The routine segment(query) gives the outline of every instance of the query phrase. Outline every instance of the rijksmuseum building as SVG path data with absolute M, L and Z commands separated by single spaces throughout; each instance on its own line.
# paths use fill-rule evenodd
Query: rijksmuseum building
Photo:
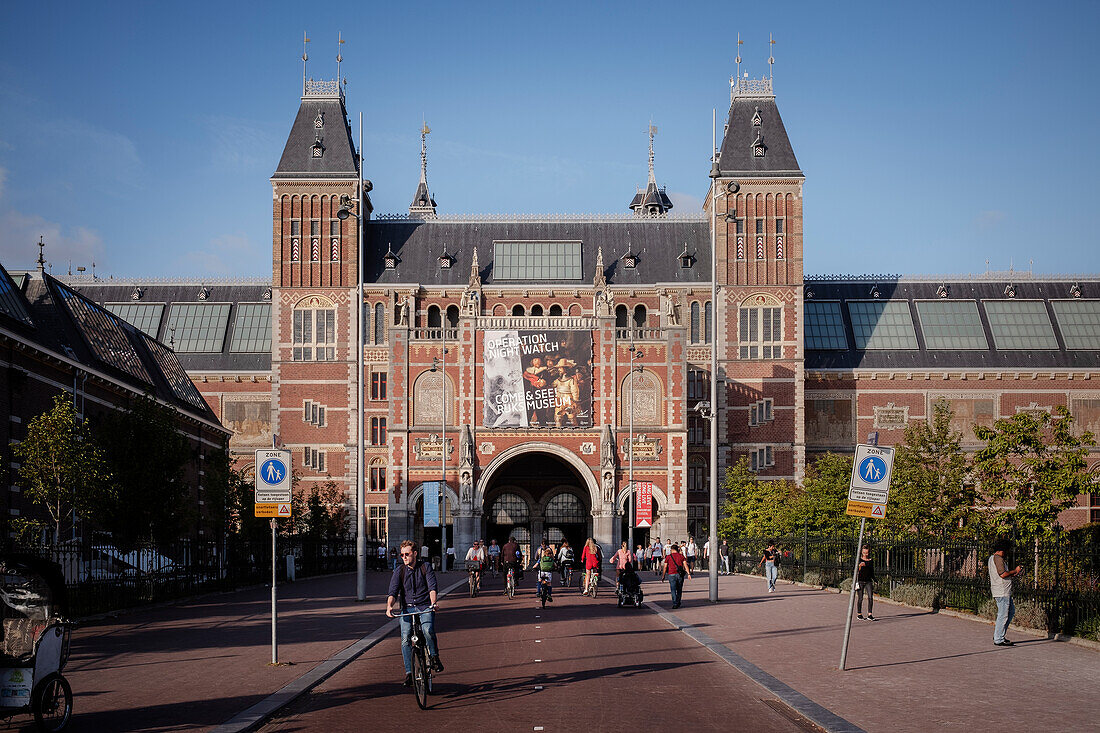
M 474 538 L 583 541 L 588 535 L 612 547 L 626 534 L 630 436 L 635 480 L 652 483 L 653 527 L 635 534 L 679 538 L 703 535 L 708 497 L 709 425 L 696 408 L 718 378 L 719 472 L 743 457 L 761 478 L 799 479 L 816 454 L 851 451 L 873 431 L 884 446 L 900 442 L 907 424 L 928 419 L 934 401 L 947 399 L 965 443 L 973 445 L 972 427 L 1021 412 L 1067 405 L 1083 427 L 1100 434 L 1100 280 L 1094 277 L 1044 278 L 1016 272 L 952 278 L 877 276 L 814 277 L 803 274 L 804 245 L 814 245 L 813 222 L 803 222 L 804 176 L 779 112 L 770 80 L 734 79 L 716 166 L 699 170 L 698 189 L 708 191 L 702 212 L 678 212 L 653 174 L 652 137 L 648 184 L 623 195 L 623 216 L 467 216 L 445 213 L 430 193 L 423 152 L 420 181 L 407 212 L 376 215 L 367 192 L 356 201 L 361 173 L 341 84 L 307 81 L 272 184 L 272 272 L 252 281 L 68 278 L 69 284 L 172 348 L 223 425 L 235 432 L 230 447 L 247 471 L 253 449 L 277 443 L 292 451 L 301 492 L 329 479 L 342 486 L 353 504 L 361 450 L 368 533 L 391 544 L 407 537 L 437 542 L 438 530 L 423 530 L 424 499 L 434 502 L 440 478 L 447 480 L 446 522 L 460 551 Z M 1100 520 L 1100 495 L 1085 495 L 1062 517 L 1067 527 Z M 363 392 L 356 387 L 359 317 L 365 346 Z M 359 259 L 357 214 L 363 218 L 362 307 L 357 307 Z M 712 241 L 717 244 L 718 306 L 711 302 Z M 358 435 L 356 401 L 365 412 L 363 433 Z M 711 349 L 717 349 L 717 375 L 710 370 Z M 354 213 L 339 219 L 342 202 Z

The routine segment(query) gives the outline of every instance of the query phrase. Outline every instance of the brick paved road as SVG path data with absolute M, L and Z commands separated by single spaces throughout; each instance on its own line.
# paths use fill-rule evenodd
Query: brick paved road
M 536 609 L 529 575 L 521 594 L 510 602 L 494 591 L 473 600 L 456 592 L 443 601 L 437 622 L 445 672 L 437 677 L 430 710 L 420 711 L 411 692 L 403 687 L 398 636 L 389 637 L 276 717 L 263 731 L 355 731 L 404 727 L 413 724 L 435 731 L 533 731 L 605 731 L 652 730 L 659 722 L 668 730 L 804 731 L 762 702 L 769 694 L 646 609 L 618 609 L 611 589 L 604 587 L 596 600 L 580 597 L 576 589 L 558 593 L 553 604 L 544 610 Z

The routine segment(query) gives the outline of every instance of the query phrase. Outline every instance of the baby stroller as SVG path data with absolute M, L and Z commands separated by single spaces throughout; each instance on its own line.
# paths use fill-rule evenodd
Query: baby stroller
M 628 563 L 621 573 L 617 589 L 618 605 L 621 608 L 625 606 L 641 607 L 643 602 L 644 594 L 641 587 L 640 579 L 632 563 Z

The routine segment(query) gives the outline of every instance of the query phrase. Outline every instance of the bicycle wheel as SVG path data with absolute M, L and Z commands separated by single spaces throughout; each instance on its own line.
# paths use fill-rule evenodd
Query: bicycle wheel
M 427 703 L 428 688 L 430 683 L 430 672 L 425 653 L 423 648 L 418 648 L 414 651 L 413 664 L 413 685 L 418 705 L 422 709 L 426 709 Z
M 599 576 L 595 573 L 593 573 L 592 578 L 590 582 L 591 589 L 590 590 L 590 596 L 594 598 L 597 596 L 599 581 Z
M 65 730 L 70 722 L 72 710 L 72 693 L 70 685 L 64 677 L 59 674 L 53 674 L 45 678 L 35 689 L 33 693 L 31 704 L 36 723 L 40 730 L 53 732 Z
M 476 596 L 476 586 L 474 576 L 472 573 L 468 573 L 469 591 L 471 598 Z

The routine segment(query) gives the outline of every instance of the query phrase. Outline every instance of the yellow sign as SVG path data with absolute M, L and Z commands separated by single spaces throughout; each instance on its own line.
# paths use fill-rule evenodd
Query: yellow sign
M 270 503 L 262 504 L 258 503 L 254 505 L 255 507 L 255 516 L 259 518 L 288 518 L 292 515 L 290 503 Z
M 848 500 L 846 514 L 853 516 L 880 519 L 884 518 L 886 514 L 886 505 L 854 501 Z

